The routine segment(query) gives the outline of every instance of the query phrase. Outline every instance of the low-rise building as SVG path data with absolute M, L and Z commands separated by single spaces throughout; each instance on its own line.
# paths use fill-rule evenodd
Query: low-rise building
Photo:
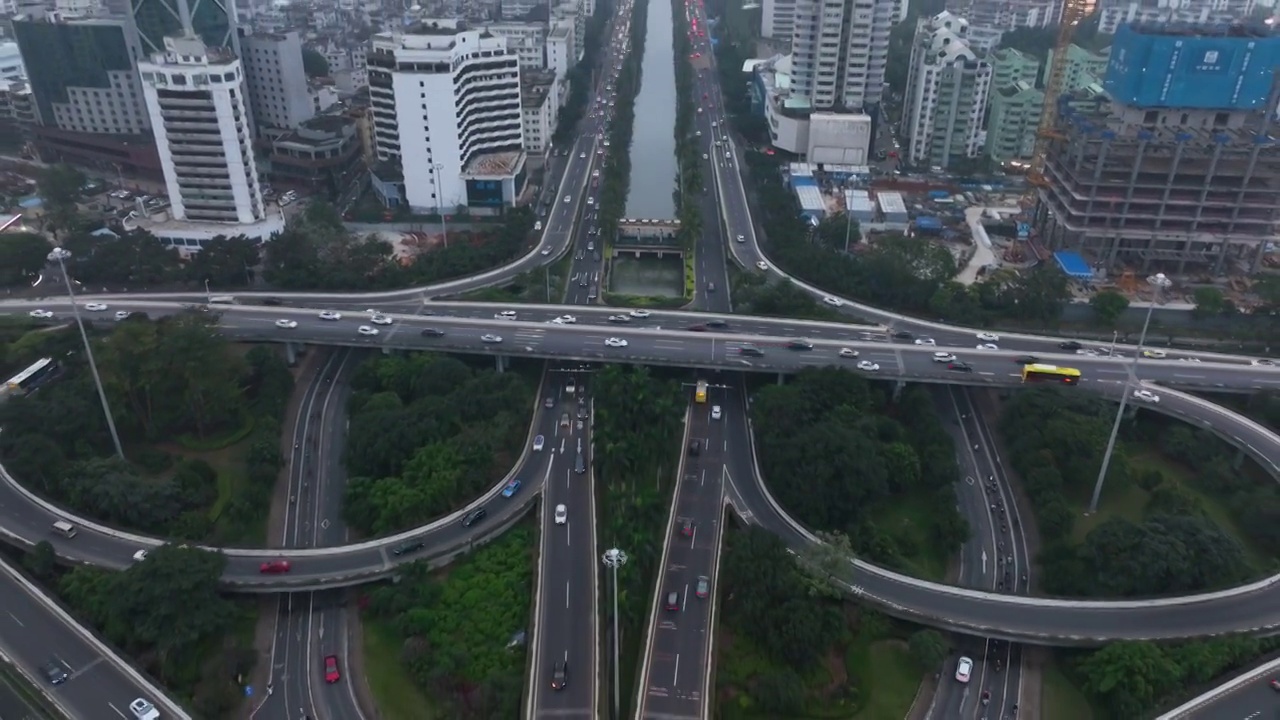
M 526 152 L 532 155 L 544 154 L 549 146 L 557 125 L 560 102 L 559 95 L 559 84 L 553 72 L 548 70 L 524 71 L 521 75 L 521 101 L 522 105 L 524 148 Z
M 274 184 L 278 186 L 302 190 L 334 200 L 338 199 L 363 172 L 364 167 L 360 137 L 356 119 L 343 115 L 321 115 L 303 122 L 299 127 L 272 141 L 270 155 L 270 175 Z

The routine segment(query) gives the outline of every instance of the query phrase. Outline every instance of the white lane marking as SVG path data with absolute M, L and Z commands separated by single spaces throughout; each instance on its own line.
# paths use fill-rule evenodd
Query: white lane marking
M 15 615 L 11 612 L 8 612 L 8 615 L 12 618 L 15 623 L 22 627 L 25 627 L 25 624 Z
M 127 716 L 121 711 L 112 703 L 108 702 L 108 706 L 114 711 L 115 711 L 117 715 L 128 720 L 128 716 Z

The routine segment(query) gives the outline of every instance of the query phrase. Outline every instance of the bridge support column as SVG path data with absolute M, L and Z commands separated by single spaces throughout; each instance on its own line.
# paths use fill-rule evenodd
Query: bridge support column
M 777 385 L 781 386 L 785 384 L 785 375 L 786 374 L 779 372 L 777 376 Z
M 509 364 L 509 358 L 504 355 L 496 355 L 495 358 L 496 370 L 499 374 L 505 372 Z
M 299 355 L 303 354 L 303 347 L 300 343 L 290 342 L 286 342 L 285 345 L 286 359 L 289 366 L 295 366 L 297 363 Z
M 892 396 L 893 401 L 897 402 L 900 398 L 900 396 L 905 387 L 906 383 L 902 380 L 898 380 L 894 382 Z
M 1242 466 L 1247 456 L 1246 452 L 1242 449 L 1238 449 L 1231 464 L 1232 469 L 1239 470 Z
M 385 345 L 381 347 L 381 351 L 384 356 L 392 356 L 395 352 L 393 348 Z

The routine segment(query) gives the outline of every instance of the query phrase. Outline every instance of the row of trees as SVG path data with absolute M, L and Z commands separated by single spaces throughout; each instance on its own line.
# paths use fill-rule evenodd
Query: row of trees
M 600 0 L 596 5 L 594 14 L 588 20 L 583 47 L 583 56 L 567 74 L 570 85 L 569 94 L 560 112 L 556 129 L 552 137 L 553 144 L 558 147 L 566 147 L 572 144 L 579 124 L 589 107 L 591 101 L 592 79 L 600 64 L 601 52 L 605 46 L 604 34 L 608 21 L 613 17 L 615 8 L 612 0 Z
M 950 436 L 941 426 L 927 389 L 910 385 L 895 402 L 882 387 L 855 374 L 835 369 L 817 369 L 802 372 L 786 385 L 764 387 L 756 395 L 751 409 L 763 472 L 777 501 L 809 528 L 846 534 L 854 551 L 876 562 L 911 572 L 913 559 L 948 555 L 951 549 L 968 538 L 969 528 L 956 509 L 953 487 L 959 473 Z M 905 499 L 917 499 L 929 505 L 926 547 L 920 547 L 876 525 L 877 511 Z
M 238 520 L 236 536 L 263 516 L 261 506 L 274 483 L 280 465 L 279 448 L 280 417 L 292 388 L 292 377 L 282 360 L 269 348 L 256 348 L 242 360 L 216 332 L 208 314 L 187 313 L 154 321 L 135 315 L 94 339 L 95 355 L 114 418 L 130 461 L 116 458 L 76 329 L 29 333 L 9 348 L 10 359 L 25 363 L 42 356 L 57 358 L 64 374 L 28 397 L 15 397 L 0 405 L 0 456 L 7 468 L 38 491 L 82 513 L 121 526 L 188 539 L 208 539 L 215 519 L 209 513 L 218 495 L 217 471 L 201 459 L 181 459 L 185 453 L 227 445 L 253 433 L 248 454 L 248 485 L 259 488 L 260 496 L 237 498 L 222 510 Z
M 1077 546 L 1073 533 L 1077 505 L 1089 496 L 1097 476 L 1115 408 L 1099 398 L 1042 386 L 1016 395 L 1008 402 L 1001 420 L 1002 431 L 1008 440 L 1012 464 L 1019 472 L 1038 521 L 1044 548 L 1039 558 L 1046 589 L 1055 594 L 1112 597 L 1136 597 L 1190 592 L 1239 583 L 1250 574 L 1243 547 L 1207 516 L 1198 499 L 1157 471 L 1132 472 L 1124 446 L 1118 446 L 1108 470 L 1106 489 L 1112 497 L 1133 482 L 1150 494 L 1141 521 L 1112 517 L 1090 531 Z M 1140 415 L 1141 420 L 1129 423 L 1124 432 L 1127 440 L 1160 439 L 1161 446 L 1196 472 L 1203 471 L 1201 483 L 1221 484 L 1212 475 L 1234 476 L 1216 438 L 1197 436 L 1185 426 L 1164 427 Z
M 1096 708 L 1105 709 L 1112 718 L 1150 717 L 1158 707 L 1184 701 L 1197 687 L 1206 688 L 1213 681 L 1253 663 L 1260 657 L 1280 649 L 1280 640 L 1273 638 L 1233 637 L 1176 644 L 1158 644 L 1150 642 L 1114 642 L 1099 650 L 1073 655 L 1068 663 L 1068 671 L 1081 689 L 1091 698 Z
M 346 461 L 351 476 L 346 488 L 343 515 L 350 526 L 367 535 L 381 535 L 422 524 L 475 498 L 511 469 L 524 445 L 533 391 L 519 374 L 473 369 L 456 358 L 421 353 L 371 358 L 359 367 L 351 382 L 355 391 L 349 403 L 350 425 Z
M 519 717 L 525 670 L 525 644 L 512 639 L 525 628 L 532 599 L 533 559 L 529 549 L 536 546 L 536 534 L 529 526 L 521 524 L 453 564 L 445 577 L 432 575 L 427 562 L 416 562 L 404 567 L 396 584 L 380 586 L 370 593 L 369 613 L 389 623 L 403 640 L 400 657 L 417 686 L 447 705 L 447 717 L 479 720 Z M 580 678 L 577 682 L 592 682 L 595 678 Z
M 768 275 L 757 273 L 738 273 L 732 279 L 732 298 L 736 311 L 743 314 L 840 322 L 847 321 L 848 317 L 827 306 L 818 303 L 811 295 L 789 280 L 773 281 Z
M 705 192 L 701 143 L 695 135 L 697 110 L 702 103 L 697 92 L 694 66 L 690 60 L 693 50 L 689 35 L 690 30 L 685 3 L 681 0 L 670 0 L 674 28 L 673 42 L 674 81 L 676 93 L 676 110 L 674 127 L 677 161 L 676 186 L 673 190 L 674 203 L 680 223 L 679 238 L 687 253 L 693 253 L 703 229 L 702 206 L 701 200 Z M 692 265 L 686 262 L 685 294 L 691 299 L 695 281 L 691 271 Z
M 38 579 L 55 587 L 58 594 L 78 616 L 96 628 L 107 640 L 137 660 L 150 675 L 180 696 L 196 716 L 206 718 L 229 717 L 241 701 L 240 679 L 251 672 L 258 655 L 236 630 L 254 617 L 251 606 L 237 604 L 219 592 L 218 583 L 227 561 L 222 555 L 191 548 L 168 545 L 153 549 L 145 560 L 117 573 L 90 567 L 78 567 L 65 571 L 57 564 L 51 544 L 40 543 L 24 558 L 24 566 Z

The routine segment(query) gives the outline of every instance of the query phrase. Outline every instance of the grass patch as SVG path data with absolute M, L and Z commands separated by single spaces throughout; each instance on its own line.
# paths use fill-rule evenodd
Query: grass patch
M 263 507 L 259 521 L 245 524 L 242 517 L 233 522 L 232 514 L 226 512 L 227 508 L 243 492 L 247 491 L 248 476 L 246 463 L 250 440 L 247 436 L 235 444 L 215 450 L 195 451 L 179 446 L 166 446 L 162 449 L 184 459 L 200 459 L 209 464 L 217 473 L 217 497 L 208 510 L 208 518 L 212 525 L 210 536 L 221 541 L 256 547 L 265 546 L 265 519 L 270 507 Z
M 241 442 L 251 434 L 255 426 L 255 419 L 250 415 L 246 414 L 242 419 L 242 424 L 238 427 L 221 435 L 214 436 L 207 438 L 200 438 L 190 435 L 183 435 L 178 440 L 179 444 L 186 450 L 201 452 L 218 450 Z
M 922 675 L 909 655 L 907 643 L 899 639 L 870 639 L 866 633 L 860 633 L 846 653 L 846 666 L 851 677 L 857 680 L 862 694 L 862 709 L 854 716 L 855 720 L 899 720 L 906 716 L 918 691 Z
M 906 495 L 894 497 L 880 506 L 872 513 L 878 527 L 893 539 L 907 568 L 903 569 L 914 577 L 939 582 L 944 581 L 949 557 L 930 537 L 930 530 L 934 510 L 927 499 Z
M 384 720 L 436 720 L 443 717 L 434 703 L 430 701 L 414 683 L 400 661 L 401 643 L 392 629 L 384 622 L 365 616 L 361 620 L 363 627 L 363 647 L 366 678 L 380 717 Z
M 1044 664 L 1042 672 L 1042 690 L 1040 716 L 1043 720 L 1093 720 L 1095 715 L 1087 699 L 1062 672 L 1054 662 Z
M 1260 573 L 1272 566 L 1266 554 L 1262 552 L 1240 528 L 1233 513 L 1215 497 L 1201 491 L 1195 482 L 1193 472 L 1183 465 L 1167 458 L 1152 446 L 1140 444 L 1129 447 L 1128 457 L 1131 477 L 1135 478 L 1154 470 L 1163 474 L 1165 484 L 1172 485 L 1196 500 L 1198 505 L 1209 519 L 1239 543 L 1244 550 L 1246 560 L 1254 571 Z M 1122 487 L 1105 486 L 1098 512 L 1089 516 L 1082 515 L 1088 501 L 1087 497 L 1071 498 L 1080 514 L 1073 527 L 1072 541 L 1079 545 L 1091 530 L 1112 517 L 1118 517 L 1136 523 L 1142 522 L 1150 494 L 1133 481 Z

